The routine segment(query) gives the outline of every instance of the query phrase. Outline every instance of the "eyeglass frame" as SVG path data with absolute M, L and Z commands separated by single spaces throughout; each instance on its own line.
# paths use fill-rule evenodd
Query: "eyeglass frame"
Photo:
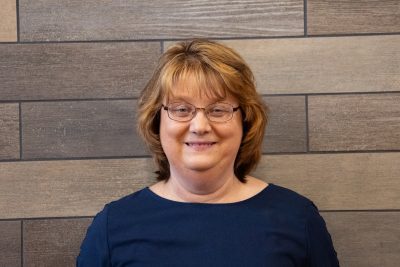
M 198 110 L 203 110 L 206 117 L 210 122 L 220 123 L 224 123 L 229 121 L 233 118 L 233 114 L 237 111 L 240 110 L 240 106 L 234 107 L 232 104 L 223 102 L 216 102 L 206 106 L 207 107 L 201 108 L 197 107 L 192 104 L 185 102 L 175 102 L 166 105 L 162 104 L 161 107 L 163 109 L 168 112 L 167 113 L 168 117 L 172 120 L 179 122 L 188 122 L 192 120 L 197 114 Z M 231 116 L 228 120 L 222 121 L 215 121 L 209 118 L 208 114 L 206 111 L 206 109 L 210 106 L 217 104 L 219 103 L 226 104 L 231 106 L 232 110 L 232 112 L 230 112 Z M 177 120 L 173 118 L 171 118 L 170 114 L 169 105 L 176 103 L 182 103 L 187 104 L 195 108 L 190 119 L 186 120 Z

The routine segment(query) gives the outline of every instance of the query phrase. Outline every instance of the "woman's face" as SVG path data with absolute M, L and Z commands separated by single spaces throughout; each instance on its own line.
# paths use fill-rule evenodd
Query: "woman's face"
M 234 162 L 241 143 L 242 135 L 242 116 L 240 110 L 233 113 L 233 118 L 226 122 L 210 122 L 205 115 L 204 110 L 198 110 L 196 116 L 191 120 L 187 122 L 180 122 L 170 119 L 166 110 L 161 109 L 160 132 L 160 138 L 162 146 L 170 164 L 171 174 L 176 173 L 183 175 L 191 172 L 205 172 L 217 174 L 231 172 L 233 176 Z M 191 86 L 195 86 L 192 79 L 188 79 L 186 82 L 178 83 L 173 92 L 173 97 L 170 97 L 168 103 L 164 102 L 164 105 L 175 102 L 185 102 L 193 105 L 199 108 L 203 108 L 218 101 L 218 99 L 201 96 L 194 94 Z M 238 102 L 233 96 L 228 96 L 222 101 L 230 104 L 234 107 L 238 107 Z

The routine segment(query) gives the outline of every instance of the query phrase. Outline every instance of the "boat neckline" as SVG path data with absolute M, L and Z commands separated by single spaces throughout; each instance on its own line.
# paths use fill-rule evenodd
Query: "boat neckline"
M 243 200 L 233 202 L 219 203 L 196 202 L 188 202 L 180 201 L 169 199 L 159 195 L 150 189 L 149 186 L 145 187 L 145 191 L 151 196 L 166 203 L 174 204 L 179 205 L 187 205 L 208 206 L 228 206 L 245 204 L 259 198 L 260 197 L 266 192 L 270 190 L 275 185 L 272 183 L 268 183 L 268 185 L 261 190 L 261 191 L 250 197 Z

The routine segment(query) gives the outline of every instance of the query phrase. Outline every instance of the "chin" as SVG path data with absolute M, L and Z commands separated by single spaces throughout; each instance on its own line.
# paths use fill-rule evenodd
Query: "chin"
M 184 163 L 185 168 L 190 170 L 199 172 L 206 171 L 216 166 L 216 164 L 213 164 L 209 162 L 189 162 L 185 164 Z

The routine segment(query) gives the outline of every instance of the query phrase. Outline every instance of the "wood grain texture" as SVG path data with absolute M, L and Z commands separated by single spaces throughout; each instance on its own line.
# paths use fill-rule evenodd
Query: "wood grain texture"
M 77 1 L 67 4 L 62 1 L 50 0 L 36 1 L 20 0 L 20 37 L 24 41 L 96 40 L 159 39 L 202 37 L 236 37 L 304 35 L 303 14 L 303 0 L 274 1 L 270 0 L 266 1 L 257 0 L 253 1 L 220 1 L 202 0 L 188 1 L 182 0 L 174 1 L 170 0 L 166 1 L 159 0 L 151 1 L 100 1 L 96 0 L 84 1 Z
M 322 0 L 307 0 L 307 30 L 309 35 L 338 34 L 367 33 L 381 33 L 400 32 L 400 2 L 397 0 L 344 0 L 340 1 Z
M 142 142 L 136 133 L 136 121 L 135 117 L 136 101 L 130 100 L 112 100 L 114 101 L 42 102 L 22 103 L 22 137 L 23 159 L 40 158 L 58 158 L 124 156 L 144 155 L 148 154 Z
M 0 10 L 0 42 L 16 42 L 17 40 L 17 22 L 16 1 L 14 0 L 0 0 L 1 7 Z
M 76 257 L 79 253 L 80 245 L 86 233 L 86 230 L 92 219 L 88 218 L 83 218 L 79 219 L 69 219 L 35 220 L 30 220 L 24 221 L 23 227 L 24 241 L 24 266 L 31 267 L 35 266 L 39 267 L 70 266 L 75 266 Z
M 20 267 L 21 265 L 21 221 L 0 221 L 0 266 L 9 267 Z
M 376 209 L 400 209 L 400 182 L 399 178 L 400 168 L 400 153 L 347 153 L 345 154 L 314 154 L 284 155 L 264 156 L 259 164 L 253 176 L 261 178 L 266 181 L 287 187 L 309 198 L 314 201 L 320 210 L 353 210 Z
M 5 100 L 26 100 L 59 99 L 106 98 L 120 98 L 137 96 L 150 78 L 160 53 L 160 44 L 156 42 L 140 42 L 135 43 L 123 42 L 113 43 L 68 43 L 0 45 L 0 82 L 1 86 L 0 99 Z
M 82 160 L 11 162 L 0 162 L 0 219 L 11 218 L 56 217 L 79 216 L 93 216 L 107 203 L 144 187 L 155 181 L 151 159 L 112 159 L 108 160 Z
M 305 96 L 288 96 L 284 97 L 273 96 L 269 97 L 263 97 L 269 108 L 269 122 L 266 129 L 266 133 L 264 138 L 263 151 L 264 153 L 285 152 L 306 152 L 307 149 L 306 144 L 306 123 L 305 100 Z
M 154 168 L 151 159 L 117 159 L 111 160 L 38 161 L 26 162 L 0 162 L 0 219 L 15 218 L 78 216 L 91 216 L 98 212 L 105 203 L 137 190 L 154 182 Z M 253 175 L 267 181 L 290 188 L 310 198 L 323 210 L 399 209 L 400 205 L 399 181 L 398 176 L 400 172 L 400 153 L 367 153 L 357 154 L 345 153 L 347 154 L 277 155 L 264 156 Z
M 229 46 L 237 50 L 249 64 L 255 75 L 259 91 L 264 94 L 320 93 L 394 91 L 399 90 L 400 78 L 400 36 L 361 36 L 357 37 L 315 38 L 252 40 L 241 40 L 223 41 Z
M 400 93 L 390 93 L 388 94 L 340 95 L 314 96 L 310 96 L 308 101 L 309 119 L 309 139 L 311 151 L 338 151 L 342 150 L 346 151 L 359 150 L 400 150 Z
M 332 237 L 340 262 L 341 266 L 352 267 L 374 267 L 378 266 L 387 267 L 396 267 L 400 261 L 400 230 L 399 226 L 400 216 L 400 212 L 382 212 L 325 212 L 321 214 L 324 218 L 331 233 Z
M 19 108 L 18 104 L 0 104 L 0 159 L 17 159 L 20 157 L 19 154 L 20 143 L 19 138 Z

